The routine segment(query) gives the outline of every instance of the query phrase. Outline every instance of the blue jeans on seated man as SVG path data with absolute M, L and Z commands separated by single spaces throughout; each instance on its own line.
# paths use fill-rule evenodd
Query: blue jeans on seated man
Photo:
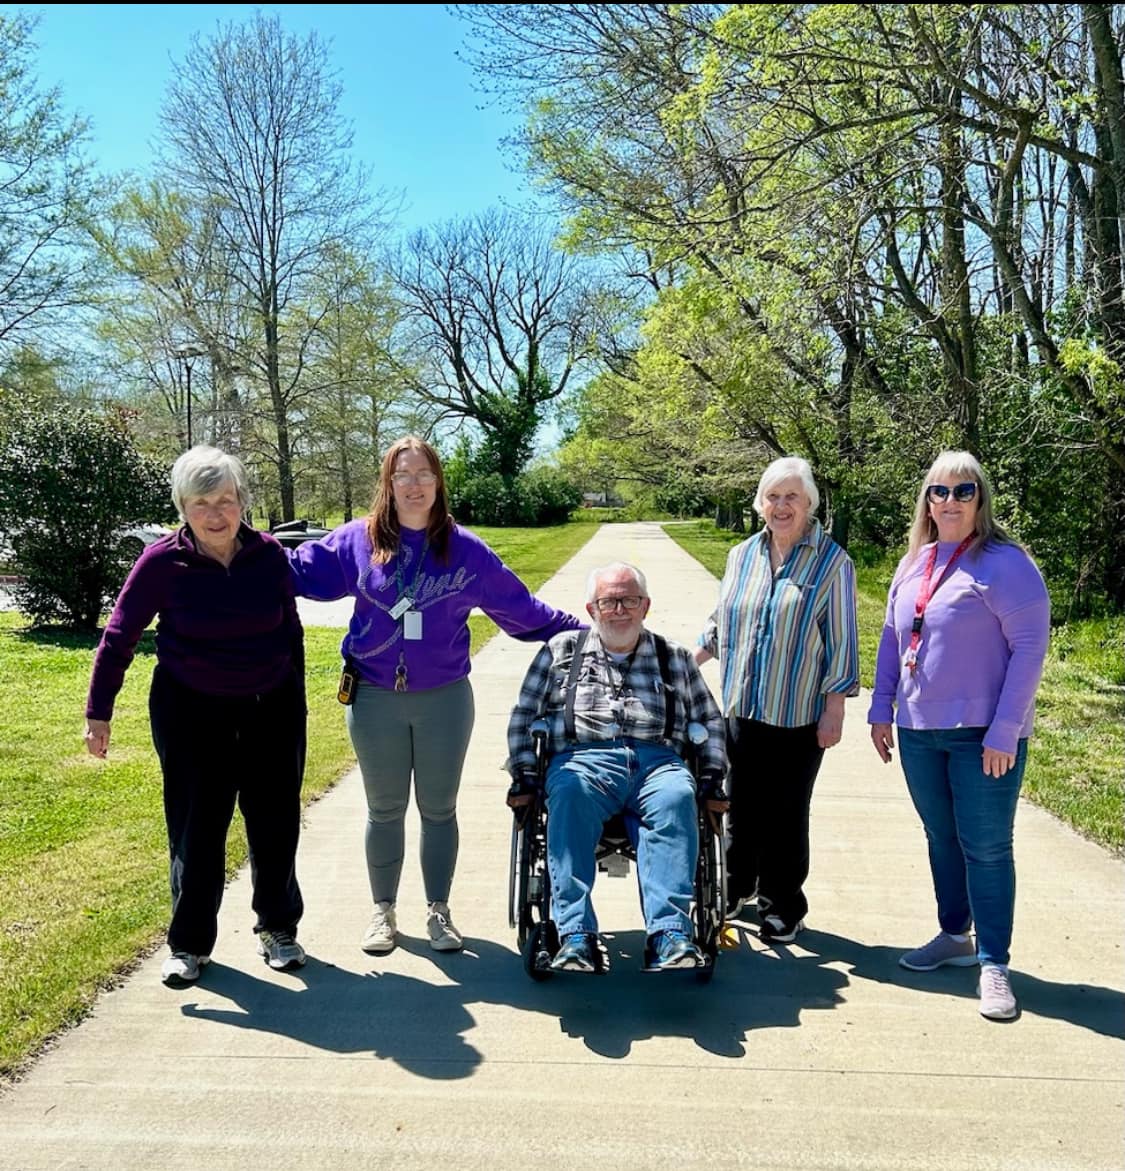
M 1019 740 L 1015 765 L 999 779 L 984 774 L 982 760 L 984 727 L 921 730 L 897 729 L 902 763 L 910 795 L 925 828 L 940 928 L 949 934 L 962 934 L 975 925 L 978 956 L 982 963 L 1008 965 L 1016 895 L 1013 838 L 1014 818 L 1026 763 L 1027 739 Z
M 698 847 L 697 807 L 694 778 L 680 757 L 666 745 L 627 738 L 582 745 L 555 754 L 547 769 L 547 847 L 554 917 L 560 938 L 576 932 L 595 933 L 599 929 L 590 896 L 596 873 L 595 851 L 605 820 L 622 811 L 636 826 L 637 868 L 647 934 L 671 930 L 693 937 L 691 914 Z

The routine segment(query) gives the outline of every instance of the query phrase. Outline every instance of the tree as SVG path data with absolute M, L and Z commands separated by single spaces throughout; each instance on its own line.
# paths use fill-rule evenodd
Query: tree
M 595 298 L 579 262 L 554 247 L 547 231 L 506 214 L 492 213 L 413 235 L 392 269 L 404 307 L 404 318 L 417 368 L 412 388 L 446 417 L 478 423 L 494 469 L 507 480 L 514 478 L 528 462 L 545 407 L 564 393 L 573 373 L 595 354 Z
M 93 631 L 121 585 L 129 566 L 120 529 L 129 525 L 171 518 L 167 470 L 139 452 L 130 436 L 126 414 L 118 410 L 105 413 L 71 403 L 35 408 L 12 403 L 9 395 L 0 399 L 0 529 L 12 547 L 16 566 L 25 578 L 16 591 L 20 608 L 38 624 L 59 623 Z
M 167 174 L 184 195 L 215 218 L 215 261 L 223 263 L 236 294 L 255 323 L 254 338 L 237 364 L 261 378 L 272 432 L 266 441 L 276 470 L 283 519 L 295 516 L 293 414 L 306 390 L 303 378 L 307 347 L 331 301 L 316 305 L 310 294 L 321 264 L 333 249 L 362 250 L 380 211 L 365 189 L 365 175 L 347 159 L 352 136 L 337 113 L 341 89 L 328 66 L 326 50 L 314 32 L 302 41 L 283 35 L 278 18 L 258 14 L 251 24 L 223 29 L 208 43 L 196 37 L 169 90 L 161 116 Z
M 34 22 L 25 15 L 0 15 L 0 341 L 11 343 L 55 325 L 64 313 L 91 300 L 92 253 L 86 233 L 102 193 L 80 151 L 87 135 L 84 122 L 63 116 L 57 89 L 39 93 L 30 71 L 31 38 Z

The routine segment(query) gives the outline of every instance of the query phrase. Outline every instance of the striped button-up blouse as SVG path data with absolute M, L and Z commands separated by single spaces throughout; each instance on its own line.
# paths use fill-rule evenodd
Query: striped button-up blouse
M 858 644 L 854 567 L 849 557 L 814 520 L 807 535 L 798 542 L 776 574 L 771 570 L 767 529 L 731 549 L 721 584 L 718 605 L 699 641 L 719 660 L 724 716 L 751 719 L 776 726 L 795 727 L 815 723 L 823 711 L 825 693 L 858 694 Z

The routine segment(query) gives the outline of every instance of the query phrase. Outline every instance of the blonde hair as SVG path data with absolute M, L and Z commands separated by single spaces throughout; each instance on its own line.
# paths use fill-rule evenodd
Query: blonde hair
M 976 538 L 966 552 L 975 553 L 989 543 L 1019 545 L 995 520 L 992 503 L 993 495 L 990 483 L 977 459 L 968 451 L 942 451 L 934 461 L 925 476 L 917 496 L 913 519 L 908 535 L 908 556 L 915 556 L 922 547 L 937 540 L 937 528 L 928 511 L 927 487 L 946 477 L 961 477 L 976 484 L 978 504 L 975 526 Z
M 398 458 L 403 452 L 413 450 L 422 454 L 437 477 L 434 503 L 431 508 L 426 530 L 431 548 L 439 560 L 447 560 L 453 521 L 449 508 L 443 470 L 438 453 L 429 443 L 417 436 L 409 435 L 394 442 L 384 456 L 379 479 L 367 524 L 367 533 L 373 549 L 372 561 L 376 564 L 387 563 L 398 551 L 401 528 L 394 502 L 392 478 Z

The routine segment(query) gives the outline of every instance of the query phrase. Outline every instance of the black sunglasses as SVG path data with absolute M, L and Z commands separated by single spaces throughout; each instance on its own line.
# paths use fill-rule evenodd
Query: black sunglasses
M 925 491 L 927 500 L 931 502 L 945 501 L 951 493 L 955 501 L 964 503 L 973 500 L 977 493 L 978 485 L 974 482 L 962 482 L 951 489 L 945 485 L 939 484 L 930 484 Z

